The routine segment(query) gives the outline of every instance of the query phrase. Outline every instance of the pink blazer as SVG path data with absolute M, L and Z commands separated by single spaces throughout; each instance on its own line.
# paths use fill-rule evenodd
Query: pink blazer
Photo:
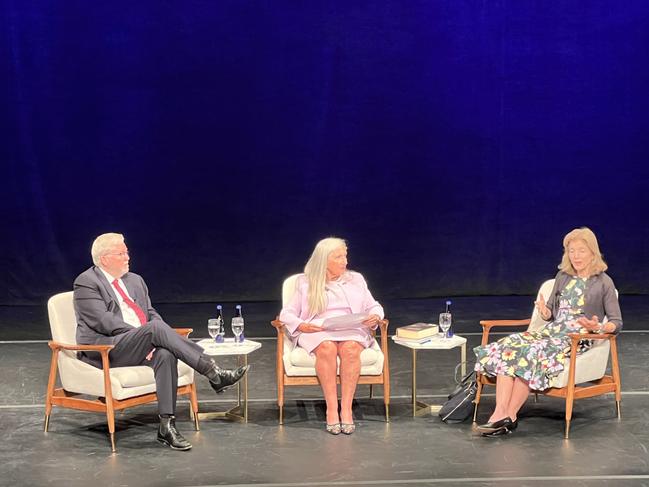
M 345 296 L 353 313 L 367 312 L 369 314 L 375 314 L 384 319 L 384 311 L 381 305 L 374 299 L 369 290 L 366 281 L 360 273 L 352 271 L 347 271 L 340 279 Z M 299 324 L 310 321 L 318 317 L 313 313 L 309 313 L 307 300 L 308 290 L 308 281 L 305 275 L 303 274 L 297 278 L 296 285 L 296 290 L 292 298 L 281 311 L 280 315 L 280 319 L 285 325 L 292 337 L 300 334 L 296 330 Z

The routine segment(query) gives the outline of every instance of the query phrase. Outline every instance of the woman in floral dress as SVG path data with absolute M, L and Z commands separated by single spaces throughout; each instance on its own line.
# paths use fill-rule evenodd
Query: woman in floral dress
M 562 370 L 569 359 L 570 343 L 569 333 L 618 333 L 622 326 L 622 317 L 613 281 L 604 271 L 608 268 L 603 259 L 594 233 L 587 228 L 580 228 L 572 231 L 563 238 L 564 253 L 550 298 L 547 303 L 541 294 L 535 304 L 540 315 L 547 323 L 537 331 L 512 334 L 495 342 L 474 349 L 477 359 L 475 370 L 480 373 L 496 377 L 496 408 L 486 424 L 477 427 L 484 436 L 495 436 L 511 432 L 517 427 L 517 413 L 525 402 L 531 390 L 543 390 L 553 386 L 553 382 Z M 579 354 L 591 346 L 591 341 L 583 340 L 580 344 Z M 607 317 L 606 323 L 599 323 L 599 317 Z

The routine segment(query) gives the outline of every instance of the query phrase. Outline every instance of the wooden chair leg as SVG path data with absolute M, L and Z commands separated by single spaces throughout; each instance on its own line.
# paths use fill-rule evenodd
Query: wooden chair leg
M 190 414 L 194 422 L 194 426 L 196 431 L 200 431 L 199 417 L 198 413 L 198 409 L 197 390 L 195 382 L 191 384 L 190 397 Z
M 618 419 L 622 418 L 621 417 L 620 403 L 621 401 L 621 378 L 619 368 L 619 363 L 618 359 L 616 337 L 614 336 L 610 338 L 611 371 L 615 386 L 616 410 Z
M 115 436 L 115 420 L 114 411 L 112 403 L 107 402 L 106 406 L 107 406 L 106 412 L 107 416 L 107 420 L 110 438 L 111 443 L 111 447 L 112 453 L 116 453 Z
M 570 424 L 572 416 L 574 400 L 574 383 L 572 387 L 568 386 L 568 392 L 566 398 L 566 402 L 565 419 L 566 423 L 565 428 L 565 432 L 564 436 L 567 440 L 569 437 Z
M 570 424 L 572 416 L 574 400 L 574 391 L 575 387 L 574 382 L 574 377 L 571 377 L 572 383 L 568 383 L 565 408 L 565 421 L 566 421 L 564 438 L 569 439 Z
M 277 402 L 279 410 L 279 423 L 280 425 L 284 424 L 284 417 L 283 413 L 284 401 L 284 372 L 282 368 L 280 375 L 280 371 L 278 371 L 277 378 L 277 386 L 278 384 L 277 391 Z
M 386 416 L 386 423 L 390 422 L 389 412 L 389 408 L 391 391 L 389 371 L 389 368 L 386 367 L 383 374 L 384 375 L 383 386 L 383 392 L 385 408 Z M 385 359 L 387 362 L 387 354 Z
M 47 432 L 49 427 L 49 421 L 51 413 L 52 407 L 52 398 L 54 394 L 54 390 L 57 372 L 58 354 L 60 350 L 57 349 L 52 352 L 49 376 L 47 389 L 46 396 L 45 413 L 45 417 L 44 432 Z
M 108 351 L 101 351 L 102 363 L 102 368 L 104 380 L 104 386 L 105 402 L 106 414 L 109 432 L 112 452 L 116 454 L 115 437 L 115 414 L 114 403 L 112 393 L 112 388 L 110 380 L 110 371 L 108 355 Z
M 478 408 L 481 397 L 482 387 L 483 389 L 483 384 L 480 382 L 478 377 L 476 396 L 474 400 L 474 405 L 475 403 L 474 410 L 473 419 L 473 423 L 476 423 L 477 419 Z

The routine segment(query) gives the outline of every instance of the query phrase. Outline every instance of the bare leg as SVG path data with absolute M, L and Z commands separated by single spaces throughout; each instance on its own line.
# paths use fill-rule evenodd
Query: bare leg
M 527 382 L 520 378 L 516 377 L 512 388 L 511 395 L 507 409 L 507 414 L 512 420 L 516 420 L 518 412 L 528 398 L 530 390 Z
M 497 421 L 508 416 L 509 412 L 509 405 L 513 390 L 514 382 L 514 378 L 509 376 L 497 375 L 496 392 L 496 406 L 494 411 L 489 419 L 489 422 Z
M 315 368 L 323 393 L 326 402 L 327 410 L 326 414 L 327 418 L 327 424 L 335 424 L 340 422 L 338 411 L 338 404 L 336 378 L 337 372 L 337 347 L 335 343 L 331 341 L 323 341 L 314 351 L 316 358 Z
M 360 373 L 361 366 L 360 355 L 363 349 L 360 343 L 353 341 L 338 342 L 338 352 L 341 362 L 340 370 L 341 380 L 341 423 L 353 424 L 352 404 L 356 388 Z

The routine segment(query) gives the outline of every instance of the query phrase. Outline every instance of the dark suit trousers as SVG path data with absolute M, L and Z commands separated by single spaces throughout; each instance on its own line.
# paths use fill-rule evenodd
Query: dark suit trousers
M 109 356 L 111 367 L 146 365 L 153 368 L 156 382 L 156 389 L 158 400 L 159 414 L 175 414 L 178 376 L 177 361 L 181 360 L 200 373 L 204 375 L 211 370 L 211 361 L 203 352 L 200 346 L 175 332 L 171 327 L 161 320 L 154 320 L 145 325 L 114 337 L 114 348 L 110 351 Z M 86 357 L 86 361 L 101 368 L 101 361 L 91 355 Z M 153 348 L 156 349 L 151 360 L 146 360 L 146 357 Z

